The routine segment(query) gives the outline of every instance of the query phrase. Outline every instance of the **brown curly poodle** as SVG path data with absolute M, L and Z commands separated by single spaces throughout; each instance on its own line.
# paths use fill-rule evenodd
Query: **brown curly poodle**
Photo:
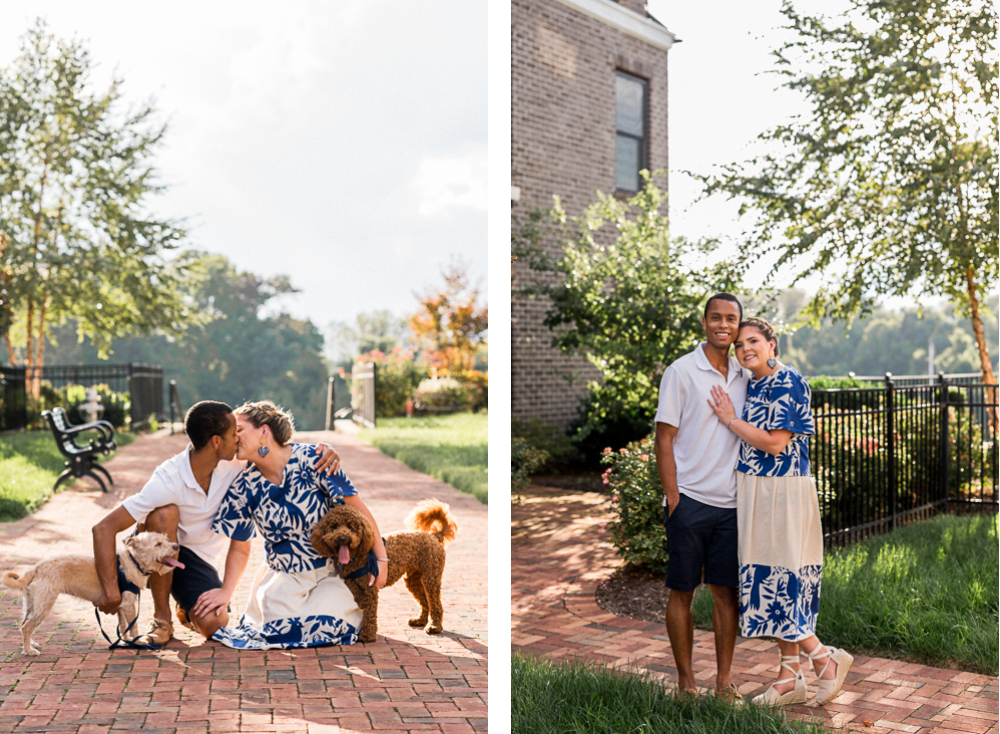
M 449 506 L 435 499 L 420 502 L 404 522 L 409 530 L 391 533 L 384 539 L 389 560 L 386 587 L 405 577 L 406 586 L 422 608 L 420 616 L 409 620 L 409 626 L 424 627 L 426 633 L 442 632 L 443 609 L 441 599 L 442 576 L 445 564 L 445 547 L 456 535 L 457 525 L 449 512 Z M 368 586 L 367 573 L 362 570 L 368 565 L 368 556 L 374 545 L 374 535 L 370 525 L 361 513 L 347 505 L 338 505 L 330 510 L 313 531 L 311 541 L 316 552 L 323 556 L 337 559 L 338 572 L 352 592 L 363 614 L 359 640 L 363 642 L 375 642 L 377 630 L 378 586 Z M 347 577 L 356 572 L 363 574 L 353 579 Z

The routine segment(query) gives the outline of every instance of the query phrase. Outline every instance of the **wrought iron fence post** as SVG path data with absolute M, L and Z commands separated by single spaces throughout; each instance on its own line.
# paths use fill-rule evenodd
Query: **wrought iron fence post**
M 173 398 L 173 394 L 176 389 L 176 380 L 169 380 L 169 395 L 168 399 L 169 403 L 169 410 L 171 431 L 171 435 L 174 435 L 175 409 Z
M 895 530 L 897 526 L 897 498 L 895 454 L 896 454 L 895 437 L 894 395 L 895 391 L 891 372 L 885 372 L 886 394 L 886 416 L 887 476 L 888 508 L 891 521 L 891 529 Z
M 333 413 L 335 393 L 335 377 L 331 376 L 328 379 L 327 403 L 326 407 L 325 428 L 326 431 L 330 431 L 333 423 Z
M 945 508 L 946 512 L 950 512 L 949 469 L 949 386 L 948 381 L 944 374 L 939 372 L 938 377 L 940 393 L 939 401 L 940 405 L 940 449 L 941 456 L 940 477 L 940 489 L 942 498 L 946 501 Z

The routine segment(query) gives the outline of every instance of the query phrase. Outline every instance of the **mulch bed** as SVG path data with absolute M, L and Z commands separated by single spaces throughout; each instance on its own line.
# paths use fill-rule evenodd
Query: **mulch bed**
M 618 616 L 644 621 L 664 623 L 668 591 L 664 584 L 664 574 L 651 572 L 647 569 L 626 564 L 616 570 L 596 588 L 596 601 L 599 607 Z

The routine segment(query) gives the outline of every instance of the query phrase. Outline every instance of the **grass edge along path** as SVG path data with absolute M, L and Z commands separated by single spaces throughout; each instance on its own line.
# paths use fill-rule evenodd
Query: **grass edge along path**
M 565 732 L 659 734 L 683 734 L 697 732 L 712 732 L 716 734 L 820 734 L 825 730 L 816 723 L 787 719 L 781 709 L 749 705 L 738 707 L 710 695 L 680 696 L 649 672 L 632 669 L 616 669 L 606 664 L 579 660 L 555 662 L 547 659 L 528 657 L 515 653 L 511 661 L 511 731 L 515 734 L 561 734 Z
M 843 548 L 825 551 L 817 634 L 821 641 L 852 652 L 995 676 L 1000 668 L 1000 650 L 996 644 L 1000 633 L 1000 557 L 997 514 L 940 515 Z M 700 588 L 694 606 L 696 626 L 711 629 L 712 602 L 710 593 Z
M 0 435 L 0 522 L 17 520 L 34 512 L 54 494 L 53 487 L 58 476 L 64 469 L 65 458 L 59 451 L 50 430 L 38 430 Z M 114 438 L 119 448 L 135 441 L 136 434 L 117 430 Z M 60 485 L 60 491 L 74 485 L 75 479 Z M 107 458 L 100 454 L 98 463 L 104 463 L 115 455 L 114 451 Z
M 376 447 L 386 455 L 399 461 L 415 470 L 433 477 L 473 496 L 483 504 L 488 503 L 487 456 L 487 437 L 488 417 L 486 411 L 478 413 L 460 413 L 436 416 L 378 419 L 377 429 L 366 429 L 359 432 L 359 438 Z

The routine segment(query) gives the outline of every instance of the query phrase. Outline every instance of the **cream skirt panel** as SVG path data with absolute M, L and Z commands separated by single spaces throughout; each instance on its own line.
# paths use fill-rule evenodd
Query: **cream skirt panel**
M 813 478 L 803 476 L 775 477 L 757 476 L 737 472 L 740 575 L 740 611 L 742 632 L 745 637 L 767 636 L 790 641 L 799 641 L 814 634 L 818 611 L 823 552 L 823 541 L 817 494 Z

